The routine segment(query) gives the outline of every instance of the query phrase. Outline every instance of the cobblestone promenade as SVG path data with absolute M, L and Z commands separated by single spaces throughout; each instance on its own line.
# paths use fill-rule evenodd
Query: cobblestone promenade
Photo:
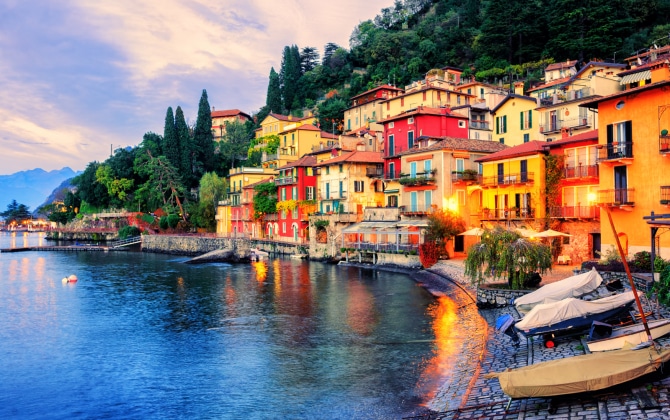
M 429 419 L 670 419 L 670 376 L 667 372 L 606 390 L 587 394 L 553 398 L 529 398 L 510 401 L 501 389 L 497 379 L 485 379 L 484 374 L 528 365 L 544 361 L 584 354 L 586 349 L 581 337 L 558 338 L 555 348 L 545 348 L 541 340 L 522 339 L 520 347 L 515 348 L 508 337 L 496 332 L 494 327 L 496 318 L 505 313 L 516 315 L 513 308 L 477 310 L 473 302 L 475 291 L 463 274 L 463 262 L 458 260 L 440 261 L 426 273 L 427 288 L 435 294 L 440 295 L 440 281 L 431 277 L 430 273 L 449 278 L 456 282 L 471 297 L 459 297 L 457 303 L 460 309 L 459 318 L 465 322 L 464 330 L 472 332 L 471 338 L 453 362 L 451 369 L 453 375 L 447 379 L 428 406 L 434 412 L 417 418 Z M 543 277 L 543 284 L 572 275 L 572 267 L 559 266 L 550 274 Z M 663 308 L 653 307 L 656 317 L 670 317 L 670 312 Z M 670 339 L 666 337 L 656 341 L 662 345 L 670 345 Z M 640 294 L 647 306 L 644 295 Z

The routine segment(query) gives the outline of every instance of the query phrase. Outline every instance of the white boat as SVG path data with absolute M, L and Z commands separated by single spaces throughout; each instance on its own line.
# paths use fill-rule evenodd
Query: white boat
M 594 291 L 602 284 L 603 280 L 599 273 L 593 267 L 592 270 L 585 273 L 572 276 L 556 282 L 545 285 L 535 291 L 515 299 L 514 304 L 519 313 L 524 314 L 528 312 L 536 305 L 554 302 L 562 300 L 566 298 L 579 298 Z
M 645 329 L 644 324 L 634 324 L 626 326 L 611 328 L 609 335 L 605 337 L 596 339 L 588 340 L 587 345 L 589 351 L 594 352 L 606 351 L 620 349 L 627 345 L 634 346 L 648 342 L 648 338 Z M 648 327 L 652 337 L 654 340 L 670 333 L 670 319 L 660 319 L 647 321 Z
M 251 261 L 260 261 L 267 260 L 269 256 L 269 253 L 260 250 L 255 248 L 250 248 L 250 257 Z

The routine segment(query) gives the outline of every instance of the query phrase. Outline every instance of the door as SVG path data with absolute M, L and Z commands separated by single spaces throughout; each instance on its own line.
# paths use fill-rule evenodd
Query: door
M 601 246 L 601 234 L 599 233 L 591 233 L 592 239 L 591 258 L 598 259 L 600 258 Z
M 418 203 L 417 200 L 417 192 L 411 192 L 410 195 L 410 211 L 412 212 L 416 212 L 417 210 Z
M 454 241 L 454 252 L 464 252 L 464 236 L 462 235 L 456 235 Z
M 620 204 L 624 204 L 628 202 L 627 197 L 627 169 L 625 165 L 614 167 L 615 193 L 615 203 Z

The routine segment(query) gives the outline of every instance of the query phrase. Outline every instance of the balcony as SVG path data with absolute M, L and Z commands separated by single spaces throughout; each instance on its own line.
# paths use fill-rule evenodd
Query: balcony
M 320 200 L 346 200 L 347 198 L 347 191 L 340 191 L 338 192 L 331 192 L 328 194 L 324 193 L 320 194 Z
M 485 187 L 489 187 L 511 185 L 520 185 L 525 184 L 534 183 L 534 172 L 523 172 L 517 173 L 504 175 L 504 174 L 493 176 L 483 177 L 482 184 Z
M 273 213 L 271 214 L 265 214 L 263 218 L 264 220 L 265 221 L 277 221 L 278 219 L 278 215 L 277 213 Z
M 600 208 L 597 206 L 558 206 L 549 208 L 549 213 L 551 218 L 570 219 L 600 219 Z
M 666 134 L 665 136 L 661 134 L 659 137 L 659 151 L 661 154 L 665 154 L 670 153 L 670 135 Z
M 622 163 L 623 164 L 631 164 L 633 160 L 633 142 L 627 142 L 623 143 L 615 143 L 598 146 L 598 162 L 610 164 Z
M 471 121 L 470 122 L 470 128 L 473 129 L 479 129 L 490 130 L 489 123 L 490 122 L 478 120 L 473 120 Z
M 670 206 L 670 186 L 661 186 L 660 189 L 660 203 L 661 205 Z
M 276 178 L 275 180 L 275 184 L 278 185 L 285 185 L 297 183 L 297 177 L 291 177 L 284 177 Z
M 395 145 L 392 149 L 390 147 L 389 149 L 384 151 L 384 157 L 392 157 L 396 156 L 400 153 L 406 151 L 410 149 L 406 145 L 402 146 Z
M 399 180 L 400 184 L 407 187 L 414 186 L 418 186 L 429 185 L 434 184 L 436 180 L 435 176 L 436 172 L 436 168 L 432 170 L 427 172 L 418 172 L 413 176 L 405 174 L 400 174 L 400 178 Z
M 556 93 L 549 97 L 541 98 L 540 103 L 541 106 L 549 106 L 554 105 L 590 97 L 590 96 L 594 95 L 594 90 L 588 87 L 584 87 L 577 90 L 572 90 L 564 92 Z
M 413 204 L 415 205 L 403 206 L 399 206 L 399 211 L 401 215 L 409 215 L 407 216 L 416 215 L 426 215 L 431 214 L 437 209 L 437 205 L 425 205 Z
M 480 184 L 482 181 L 482 176 L 473 170 L 467 170 L 463 171 L 452 171 L 451 177 L 452 183 L 457 183 L 476 184 Z
M 277 160 L 279 155 L 277 154 L 266 154 L 268 155 L 264 155 L 262 159 L 262 162 L 265 162 Z
M 596 164 L 592 165 L 579 165 L 575 167 L 564 167 L 564 179 L 585 178 L 599 178 L 599 166 Z
M 382 177 L 384 173 L 383 172 L 383 168 L 381 167 L 367 167 L 366 170 L 366 176 L 369 177 L 377 178 L 378 177 Z
M 633 187 L 628 189 L 621 189 L 599 190 L 598 193 L 598 203 L 610 207 L 616 207 L 624 209 L 630 208 L 635 205 L 635 191 Z
M 520 207 L 522 208 L 494 209 L 486 209 L 486 208 L 482 210 L 482 220 L 518 220 L 533 219 L 535 215 L 534 213 L 534 209 L 530 207 Z

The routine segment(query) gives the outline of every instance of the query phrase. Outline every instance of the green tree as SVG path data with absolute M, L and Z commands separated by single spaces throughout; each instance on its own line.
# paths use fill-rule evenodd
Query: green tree
M 108 208 L 110 201 L 110 196 L 108 192 L 107 187 L 98 182 L 96 176 L 97 169 L 102 165 L 98 162 L 90 162 L 82 173 L 74 178 L 73 177 L 72 184 L 77 187 L 78 194 L 82 201 L 95 208 Z
M 250 139 L 251 135 L 248 130 L 246 125 L 238 121 L 234 121 L 232 122 L 226 122 L 226 131 L 223 139 L 219 145 L 221 152 L 222 159 L 224 163 L 224 168 L 231 169 L 235 167 L 236 162 L 238 163 L 242 160 L 246 160 L 250 150 Z
M 302 75 L 314 69 L 319 63 L 319 53 L 315 47 L 303 47 L 300 53 L 300 64 Z
M 189 188 L 195 185 L 197 178 L 195 175 L 195 171 L 196 147 L 195 147 L 191 129 L 189 127 L 186 122 L 182 108 L 178 106 L 175 112 L 175 127 L 180 147 L 180 151 L 181 159 L 179 164 L 173 163 L 175 167 L 179 168 L 179 172 L 181 176 L 185 186 Z
M 135 170 L 140 174 L 146 177 L 147 181 L 138 188 L 136 193 L 139 199 L 148 204 L 148 207 L 154 209 L 161 207 L 165 209 L 169 213 L 178 207 L 181 217 L 186 221 L 186 217 L 181 202 L 180 196 L 184 197 L 185 189 L 181 182 L 177 169 L 173 166 L 165 156 L 160 156 L 154 157 L 150 150 L 146 149 L 137 155 L 135 162 Z
M 134 181 L 131 179 L 121 178 L 117 178 L 114 174 L 110 166 L 104 164 L 99 166 L 96 172 L 96 181 L 105 186 L 107 189 L 109 195 L 114 198 L 118 198 L 121 202 L 125 201 L 129 190 L 133 187 Z
M 181 168 L 181 149 L 179 141 L 179 137 L 175 123 L 175 118 L 173 112 L 172 107 L 168 107 L 165 119 L 163 139 L 163 149 L 164 154 L 173 165 L 177 168 Z
M 19 204 L 16 200 L 12 200 L 12 202 L 7 206 L 7 210 L 0 213 L 0 217 L 3 217 L 7 224 L 18 223 L 20 224 L 23 221 L 31 218 L 29 207 L 23 204 Z
M 321 129 L 327 132 L 338 134 L 342 132 L 344 116 L 344 112 L 347 108 L 347 102 L 342 98 L 338 96 L 333 96 L 318 105 L 316 113 Z
M 523 282 L 527 275 L 533 272 L 545 273 L 552 265 L 552 258 L 549 246 L 529 240 L 521 236 L 518 232 L 504 229 L 498 227 L 492 230 L 484 232 L 479 243 L 473 245 L 468 249 L 465 264 L 465 273 L 473 283 L 481 283 L 486 275 L 496 279 L 511 279 L 511 288 L 518 289 L 523 287 Z
M 449 211 L 438 209 L 429 215 L 428 220 L 428 225 L 426 231 L 426 241 L 434 242 L 439 246 L 443 248 L 449 240 L 453 239 L 457 234 L 465 230 L 465 223 L 461 217 L 454 213 Z
M 301 63 L 299 51 L 297 45 L 287 46 L 284 48 L 280 73 L 279 77 L 281 86 L 282 101 L 284 106 L 289 113 L 297 105 L 299 106 L 300 98 L 295 97 L 298 91 L 298 85 L 301 74 Z
M 267 93 L 266 98 L 266 108 L 268 113 L 277 113 L 281 114 L 283 111 L 282 100 L 281 85 L 279 76 L 273 68 L 271 68 Z M 261 118 L 258 123 L 262 122 Z
M 205 172 L 214 170 L 214 165 L 215 161 L 214 154 L 214 145 L 212 129 L 211 107 L 209 106 L 207 91 L 203 89 L 198 109 L 198 114 L 193 136 L 195 149 L 196 163 L 195 173 L 198 180 Z
M 208 172 L 201 178 L 199 186 L 199 200 L 197 204 L 191 203 L 189 209 L 190 219 L 196 226 L 205 228 L 211 231 L 215 230 L 216 224 L 215 216 L 218 202 L 226 197 L 227 183 L 225 178 L 221 178 L 215 172 Z
M 266 214 L 271 214 L 276 213 L 277 197 L 277 185 L 273 182 L 266 183 L 262 183 L 254 186 L 254 195 L 253 199 L 254 213 L 254 219 L 258 220 L 258 219 L 262 220 Z

